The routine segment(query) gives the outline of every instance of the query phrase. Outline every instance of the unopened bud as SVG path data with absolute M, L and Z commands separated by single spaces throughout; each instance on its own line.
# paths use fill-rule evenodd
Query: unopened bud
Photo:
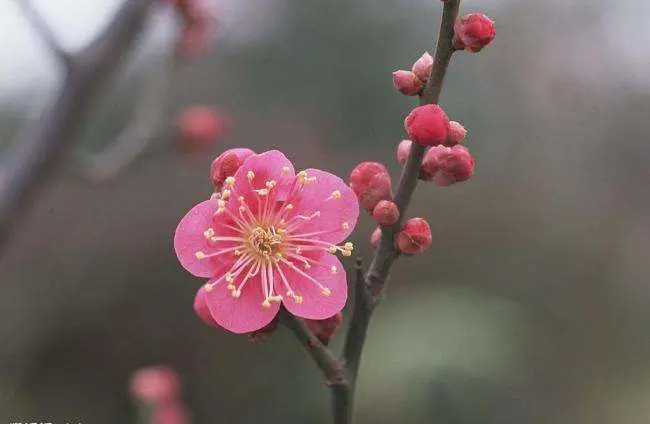
M 473 175 L 475 166 L 475 160 L 467 148 L 459 144 L 440 153 L 437 158 L 438 162 L 439 170 L 434 179 L 436 184 L 442 187 L 467 180 Z
M 210 172 L 211 179 L 216 189 L 220 190 L 227 177 L 233 176 L 247 158 L 256 153 L 249 148 L 235 148 L 224 151 L 221 155 L 214 159 L 211 165 Z
M 339 312 L 329 318 L 321 320 L 316 320 L 304 319 L 305 323 L 315 336 L 326 346 L 328 345 L 332 337 L 343 325 L 343 317 L 341 312 Z
M 422 218 L 412 218 L 405 222 L 400 231 L 396 237 L 396 244 L 399 251 L 406 254 L 411 254 L 420 253 L 426 250 L 430 246 L 432 239 L 431 231 L 428 222 Z
M 458 50 L 466 50 L 474 53 L 478 52 L 495 38 L 495 31 L 494 22 L 484 14 L 478 13 L 471 13 L 460 17 L 456 21 L 454 25 L 454 35 L 452 43 L 454 48 Z
M 464 126 L 460 123 L 456 121 L 450 121 L 448 129 L 448 136 L 447 140 L 445 144 L 447 146 L 452 146 L 462 142 L 466 138 L 467 131 Z
M 393 72 L 393 84 L 396 89 L 402 94 L 409 96 L 413 96 L 417 95 L 421 92 L 424 87 L 423 82 L 413 72 L 409 71 L 401 70 Z
M 370 214 L 380 200 L 392 200 L 392 189 L 390 176 L 386 168 L 383 164 L 376 162 L 363 162 L 358 164 L 351 173 L 349 178 L 350 186 L 357 196 L 360 202 Z
M 439 146 L 435 146 L 429 149 L 425 154 L 422 161 L 419 174 L 419 179 L 426 181 L 433 181 L 440 168 L 439 159 L 440 155 L 449 150 L 451 148 L 440 145 Z
M 373 218 L 381 225 L 391 225 L 395 223 L 399 220 L 400 214 L 398 207 L 393 201 L 383 200 L 378 202 L 373 211 Z
M 429 104 L 414 108 L 410 113 L 405 120 L 405 128 L 411 140 L 423 146 L 432 146 L 444 144 L 447 139 L 448 133 L 449 120 L 443 109 L 439 105 Z
M 401 165 L 405 165 L 411 148 L 412 143 L 411 140 L 405 139 L 400 142 L 397 148 L 396 152 L 397 162 Z
M 212 316 L 206 302 L 206 290 L 203 285 L 196 293 L 193 306 L 196 314 L 203 322 L 209 326 L 216 328 L 221 328 L 216 322 Z
M 434 60 L 432 56 L 427 52 L 426 52 L 413 64 L 412 71 L 421 82 L 425 85 L 430 77 L 434 64 Z

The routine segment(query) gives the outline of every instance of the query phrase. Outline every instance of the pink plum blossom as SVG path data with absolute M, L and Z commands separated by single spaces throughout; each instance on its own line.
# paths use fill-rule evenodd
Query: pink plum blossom
M 347 298 L 347 283 L 345 271 L 335 253 L 351 256 L 353 243 L 342 243 L 354 228 L 359 214 L 359 203 L 354 193 L 339 177 L 317 169 L 308 169 L 295 173 L 292 163 L 278 150 L 249 156 L 233 176 L 226 178 L 221 192 L 195 206 L 181 220 L 174 235 L 174 248 L 182 266 L 196 277 L 210 278 L 197 295 L 194 308 L 205 322 L 215 324 L 235 333 L 249 333 L 260 329 L 272 322 L 282 304 L 291 313 L 301 318 L 319 320 L 329 318 L 342 310 Z

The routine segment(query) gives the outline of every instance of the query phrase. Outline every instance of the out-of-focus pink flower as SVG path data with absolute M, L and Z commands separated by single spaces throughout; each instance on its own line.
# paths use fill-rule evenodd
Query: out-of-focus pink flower
M 227 177 L 234 176 L 236 172 L 247 158 L 256 153 L 252 150 L 247 148 L 236 148 L 232 149 L 228 149 L 212 161 L 210 172 L 211 179 L 216 190 L 221 190 L 224 182 Z
M 343 325 L 343 315 L 339 312 L 331 317 L 323 320 L 305 320 L 306 325 L 319 340 L 322 343 L 326 346 L 328 345 L 332 337 Z
M 396 245 L 399 251 L 406 254 L 414 254 L 423 252 L 430 246 L 432 239 L 431 231 L 428 222 L 422 218 L 411 218 L 405 222 L 402 228 L 396 237 Z
M 458 50 L 466 50 L 473 53 L 479 52 L 495 38 L 495 31 L 494 22 L 484 14 L 480 13 L 471 13 L 460 17 L 456 21 L 454 25 L 454 36 L 452 42 L 454 48 Z
M 412 66 L 412 71 L 421 82 L 425 85 L 430 77 L 432 70 L 434 66 L 434 60 L 432 56 L 426 51 Z
M 448 135 L 449 120 L 445 112 L 439 105 L 431 104 L 426 105 L 418 106 L 412 110 L 405 120 L 405 128 L 411 140 L 423 146 L 432 146 L 446 143 Z
M 149 424 L 189 424 L 190 422 L 189 413 L 186 407 L 180 402 L 170 402 L 170 403 L 159 405 L 153 409 L 150 418 Z
M 193 106 L 187 108 L 179 115 L 178 122 L 179 132 L 184 146 L 186 150 L 193 151 L 200 150 L 220 140 L 226 133 L 229 122 L 229 119 L 225 113 L 213 107 L 207 106 Z
M 215 27 L 216 27 L 216 19 L 202 0 L 174 0 L 174 4 L 183 21 L 183 26 L 178 41 L 178 46 L 180 53 L 189 56 L 195 56 L 204 53 L 207 49 Z
M 382 200 L 392 200 L 392 189 L 390 176 L 387 169 L 383 164 L 376 162 L 369 162 L 365 161 L 358 164 L 351 173 L 349 178 L 350 186 L 367 212 L 371 213 L 378 202 Z
M 203 297 L 212 318 L 218 325 L 235 333 L 249 333 L 263 328 L 276 317 L 281 302 L 287 310 L 298 317 L 309 319 L 323 319 L 331 317 L 342 309 L 347 299 L 347 285 L 345 271 L 335 254 L 350 256 L 353 248 L 351 243 L 340 244 L 352 231 L 358 218 L 359 206 L 354 192 L 337 176 L 317 169 L 307 169 L 296 174 L 291 162 L 279 151 L 269 151 L 248 157 L 233 176 L 225 179 L 223 190 L 218 195 L 195 206 L 180 221 L 174 236 L 174 248 L 183 267 L 196 276 L 211 279 L 203 287 Z
M 378 202 L 373 211 L 373 218 L 381 225 L 391 225 L 395 223 L 399 220 L 400 214 L 397 204 L 392 201 L 384 200 Z
M 393 72 L 392 78 L 394 87 L 402 94 L 409 96 L 418 95 L 422 90 L 424 86 L 423 82 L 416 76 L 413 72 L 404 70 L 400 70 Z
M 139 401 L 149 405 L 158 405 L 173 401 L 178 398 L 180 387 L 177 374 L 170 368 L 162 365 L 143 368 L 136 371 L 132 377 L 130 383 L 130 391 L 133 397 Z
M 397 162 L 401 165 L 405 165 L 411 148 L 412 143 L 411 140 L 405 139 L 400 142 L 397 148 L 396 153 Z

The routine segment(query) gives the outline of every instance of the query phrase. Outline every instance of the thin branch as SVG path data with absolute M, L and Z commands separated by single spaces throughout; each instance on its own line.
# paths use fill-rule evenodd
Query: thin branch
M 309 329 L 304 322 L 282 308 L 280 312 L 280 322 L 291 331 L 292 331 L 302 345 L 312 358 L 332 386 L 337 387 L 347 385 L 348 380 L 346 371 L 333 354 L 330 349 L 323 345 L 320 341 Z
M 72 57 L 72 62 L 76 65 L 69 68 L 62 86 L 55 100 L 37 122 L 28 122 L 9 146 L 3 158 L 3 165 L 0 171 L 0 248 L 4 247 L 8 238 L 16 227 L 17 218 L 21 216 L 22 210 L 39 185 L 51 172 L 64 151 L 72 142 L 92 101 L 142 32 L 152 5 L 158 0 L 126 0 L 105 30 L 86 48 Z
M 390 269 L 398 254 L 394 246 L 395 235 L 401 227 L 401 220 L 392 226 L 382 226 L 382 235 L 380 244 L 364 279 L 359 279 L 360 267 L 357 267 L 357 282 L 354 309 L 344 347 L 343 360 L 348 369 L 349 383 L 346 388 L 334 388 L 333 398 L 334 422 L 338 424 L 347 424 L 352 422 L 352 417 L 356 382 L 367 331 L 373 312 L 384 292 Z M 460 0 L 446 0 L 444 7 L 434 61 L 435 65 L 430 79 L 420 99 L 420 104 L 437 103 L 441 92 L 445 75 L 454 51 L 452 44 L 454 22 L 458 15 Z M 404 217 L 417 183 L 420 166 L 425 148 L 414 143 L 399 181 L 395 199 L 400 211 L 400 217 Z
M 70 67 L 72 62 L 72 58 L 68 52 L 63 48 L 57 39 L 50 26 L 45 21 L 41 15 L 34 7 L 31 0 L 16 0 L 16 4 L 20 9 L 23 15 L 38 34 L 50 50 L 65 67 Z
M 166 60 L 165 66 L 155 69 L 151 78 L 147 81 L 142 93 L 139 97 L 133 116 L 115 139 L 109 143 L 101 152 L 89 154 L 82 165 L 82 172 L 86 177 L 96 181 L 104 181 L 114 177 L 122 170 L 135 161 L 161 134 L 167 113 L 173 83 L 182 60 L 182 56 L 173 51 Z

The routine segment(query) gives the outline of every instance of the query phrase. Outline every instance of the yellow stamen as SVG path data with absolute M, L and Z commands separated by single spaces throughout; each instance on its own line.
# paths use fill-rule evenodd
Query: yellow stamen
M 197 251 L 196 253 L 195 251 L 195 257 L 200 260 L 204 259 L 206 257 L 205 253 L 201 251 Z
M 252 182 L 255 177 L 255 173 L 252 171 L 248 171 L 247 176 L 248 181 L 251 182 Z
M 333 265 L 334 266 L 331 266 L 330 270 L 332 274 L 337 274 L 338 272 L 338 271 L 337 267 Z
M 342 229 L 344 230 L 348 230 L 349 228 L 349 224 L 347 222 L 343 222 L 342 225 Z
M 331 295 L 331 290 L 327 288 L 324 288 L 321 292 L 321 294 L 327 297 Z
M 228 186 L 232 186 L 234 185 L 236 181 L 234 177 L 230 176 L 225 179 L 225 185 Z

